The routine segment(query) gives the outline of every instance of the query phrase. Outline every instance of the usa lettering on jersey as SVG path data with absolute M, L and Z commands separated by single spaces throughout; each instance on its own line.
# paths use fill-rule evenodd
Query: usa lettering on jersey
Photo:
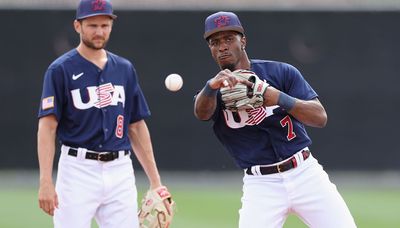
M 125 92 L 123 86 L 115 85 L 115 86 L 110 83 L 106 83 L 108 84 L 103 84 L 99 86 L 91 86 L 86 88 L 89 96 L 89 101 L 85 103 L 82 100 L 80 89 L 71 90 L 71 93 L 74 106 L 78 109 L 83 110 L 88 109 L 94 107 L 99 108 L 103 108 L 111 105 L 116 107 L 120 101 L 124 108 L 125 102 Z
M 272 115 L 273 115 L 273 110 L 279 107 L 280 106 L 276 105 L 274 106 L 264 107 L 260 107 L 256 109 L 251 110 L 241 110 L 237 112 L 238 118 L 234 118 L 234 116 L 233 112 L 227 109 L 223 111 L 225 119 L 227 126 L 234 129 L 241 128 L 245 126 L 248 126 L 257 125 L 263 121 L 266 118 Z

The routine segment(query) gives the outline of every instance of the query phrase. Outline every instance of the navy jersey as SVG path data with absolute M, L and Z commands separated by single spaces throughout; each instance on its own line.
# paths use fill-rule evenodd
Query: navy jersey
M 138 82 L 136 72 L 132 64 L 127 60 L 107 51 L 107 64 L 101 69 L 81 56 L 75 48 L 60 57 L 51 64 L 45 74 L 42 94 L 38 117 L 54 114 L 58 122 L 57 135 L 61 143 L 73 147 L 80 147 L 96 151 L 113 151 L 126 150 L 132 148 L 127 134 L 129 124 L 143 119 L 151 115 L 149 109 Z
M 244 169 L 256 165 L 263 165 L 275 163 L 285 159 L 302 149 L 311 145 L 311 141 L 306 132 L 304 125 L 289 114 L 282 108 L 278 106 L 262 107 L 252 110 L 242 110 L 238 112 L 233 112 L 223 108 L 221 97 L 218 92 L 217 104 L 217 108 L 213 116 L 214 123 L 213 128 L 215 133 L 219 140 L 234 158 L 238 166 Z M 251 60 L 251 70 L 263 80 L 265 79 L 270 85 L 283 92 L 291 96 L 304 100 L 311 100 L 318 96 L 296 68 L 286 63 L 261 60 Z

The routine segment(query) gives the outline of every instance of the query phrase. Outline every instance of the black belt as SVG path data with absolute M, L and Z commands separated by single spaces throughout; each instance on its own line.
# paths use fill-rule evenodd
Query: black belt
M 85 158 L 88 159 L 101 161 L 105 162 L 110 161 L 112 161 L 118 158 L 119 156 L 119 151 L 111 152 L 91 152 L 87 151 L 86 154 Z M 69 148 L 68 153 L 68 155 L 72 156 L 77 157 L 78 151 L 78 150 L 73 148 Z M 124 155 L 126 155 L 130 154 L 130 151 L 128 150 L 124 150 Z
M 260 171 L 261 175 L 265 175 L 269 174 L 278 173 L 284 172 L 297 167 L 298 165 L 296 160 L 294 156 L 293 155 L 290 159 L 283 163 L 278 165 L 272 166 L 260 166 Z M 301 152 L 304 160 L 308 159 L 310 155 L 310 151 L 306 150 L 304 150 Z M 246 170 L 246 174 L 250 175 L 254 175 L 252 172 L 251 168 L 249 168 Z

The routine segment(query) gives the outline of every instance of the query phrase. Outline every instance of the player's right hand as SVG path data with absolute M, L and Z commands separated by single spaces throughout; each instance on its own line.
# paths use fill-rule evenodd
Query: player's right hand
M 225 69 L 225 70 L 220 71 L 216 76 L 209 81 L 209 86 L 213 89 L 218 89 L 224 87 L 228 87 L 228 86 L 232 88 L 233 87 L 239 82 L 238 80 L 232 73 L 229 69 Z
M 46 213 L 52 216 L 54 215 L 54 210 L 59 207 L 58 206 L 58 198 L 55 189 L 54 184 L 50 182 L 44 182 L 40 184 L 38 197 L 39 201 L 39 207 Z

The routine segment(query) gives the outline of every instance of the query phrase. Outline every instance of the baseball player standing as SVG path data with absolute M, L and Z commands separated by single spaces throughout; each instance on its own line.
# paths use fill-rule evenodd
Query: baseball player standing
M 311 140 L 307 134 L 304 125 L 322 128 L 327 124 L 327 115 L 315 92 L 295 67 L 285 63 L 272 61 L 249 59 L 245 50 L 247 44 L 244 30 L 237 16 L 231 12 L 217 12 L 206 18 L 204 37 L 208 44 L 212 56 L 221 70 L 216 76 L 207 81 L 205 86 L 196 97 L 194 107 L 195 116 L 201 120 L 214 120 L 213 128 L 217 137 L 235 160 L 238 166 L 244 170 L 242 205 L 240 211 L 239 228 L 249 228 L 282 227 L 288 215 L 294 212 L 307 226 L 320 228 L 357 227 L 344 201 L 334 185 L 322 167 L 312 155 L 309 148 Z M 248 82 L 235 76 L 240 68 L 243 76 L 253 75 L 255 85 L 253 89 L 261 94 L 262 103 L 256 108 L 241 109 L 242 102 L 227 103 L 228 98 L 236 95 L 239 90 L 237 86 L 241 83 L 250 86 Z M 225 96 L 220 96 L 223 89 Z
M 151 114 L 140 87 L 135 69 L 129 61 L 104 49 L 110 36 L 115 16 L 110 2 L 105 0 L 81 0 L 77 8 L 74 28 L 80 36 L 80 42 L 77 47 L 61 56 L 50 65 L 45 74 L 39 114 L 38 133 L 38 156 L 40 169 L 39 206 L 46 213 L 53 216 L 54 227 L 79 228 L 91 228 L 91 221 L 94 217 L 101 228 L 139 227 L 137 212 L 137 192 L 130 153 L 132 148 L 148 177 L 151 189 L 162 187 L 160 178 L 154 157 L 149 132 L 144 119 Z M 57 182 L 55 188 L 52 179 L 52 174 L 56 136 L 62 144 L 57 176 Z

